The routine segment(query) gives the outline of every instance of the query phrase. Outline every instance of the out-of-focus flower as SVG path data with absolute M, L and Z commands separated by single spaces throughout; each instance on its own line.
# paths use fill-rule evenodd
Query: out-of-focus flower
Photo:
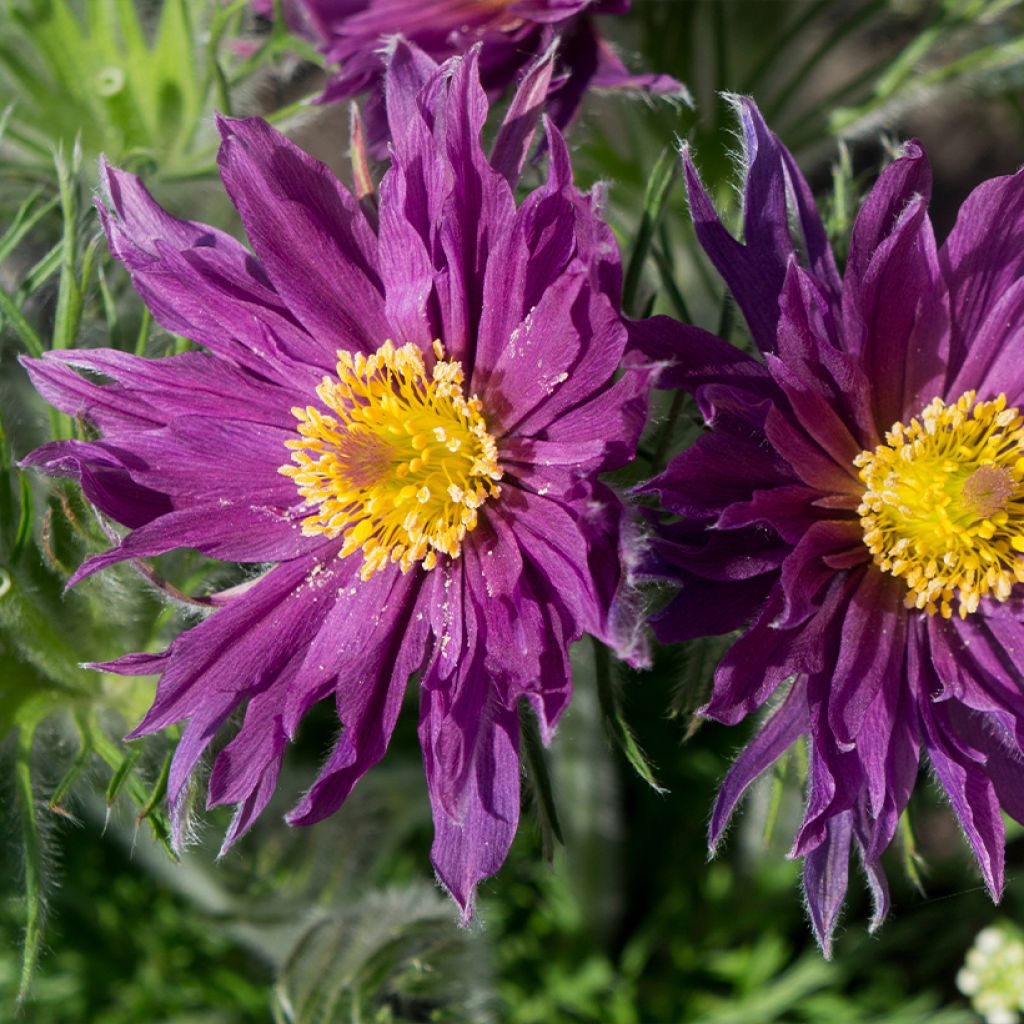
M 973 1008 L 982 1016 L 987 1024 L 1019 1024 L 1024 1006 L 1024 935 L 1014 926 L 1004 924 L 987 927 L 977 934 L 972 948 L 967 953 L 964 967 L 957 974 L 957 986 L 963 994 L 970 997 Z
M 749 101 L 739 102 L 746 158 L 742 244 L 723 228 L 687 154 L 685 172 L 696 234 L 745 315 L 761 358 L 752 357 L 707 333 L 659 317 L 636 326 L 636 342 L 651 354 L 675 363 L 662 380 L 692 392 L 710 431 L 648 485 L 680 520 L 665 527 L 660 549 L 666 567 L 683 581 L 681 592 L 654 624 L 667 642 L 743 630 L 719 666 L 704 716 L 732 725 L 774 699 L 774 711 L 724 779 L 711 822 L 710 841 L 714 849 L 743 790 L 802 735 L 810 738 L 807 806 L 791 855 L 804 858 L 804 882 L 813 927 L 826 953 L 845 893 L 851 845 L 860 851 L 875 902 L 874 927 L 884 918 L 890 900 L 880 861 L 915 786 L 922 747 L 969 840 L 993 899 L 1003 886 L 1004 830 L 1000 809 L 1024 821 L 1024 693 L 1024 625 L 1021 614 L 1024 538 L 1024 278 L 1024 173 L 985 182 L 966 200 L 950 238 L 937 250 L 927 211 L 931 174 L 921 146 L 911 141 L 867 196 L 853 229 L 845 272 L 841 278 L 808 188 L 794 162 Z
M 336 67 L 320 100 L 333 103 L 369 91 L 366 115 L 369 144 L 380 155 L 387 136 L 387 120 L 384 112 L 382 47 L 386 39 L 400 33 L 438 61 L 463 53 L 479 42 L 481 83 L 490 97 L 495 98 L 520 77 L 521 73 L 558 41 L 557 66 L 547 85 L 547 110 L 558 128 L 564 128 L 573 117 L 587 88 L 623 88 L 648 93 L 686 95 L 684 87 L 667 75 L 631 73 L 597 29 L 597 15 L 625 15 L 629 9 L 629 0 L 285 0 L 282 11 L 289 27 L 318 46 L 331 66 Z M 274 13 L 271 0 L 257 0 L 257 10 L 266 15 Z
M 548 740 L 570 697 L 569 645 L 587 631 L 636 664 L 645 658 L 632 609 L 622 596 L 630 531 L 620 501 L 596 476 L 631 459 L 646 413 L 649 371 L 619 367 L 628 336 L 618 309 L 621 273 L 614 237 L 597 214 L 598 195 L 577 192 L 563 139 L 548 124 L 549 178 L 517 207 L 512 192 L 538 117 L 531 84 L 550 73 L 550 59 L 532 70 L 508 113 L 489 159 L 479 144 L 488 104 L 478 78 L 479 51 L 439 66 L 417 48 L 397 43 L 390 54 L 386 84 L 394 159 L 381 183 L 376 226 L 332 174 L 259 119 L 221 121 L 220 170 L 254 252 L 214 228 L 170 217 L 133 176 L 105 167 L 108 207 L 101 210 L 110 244 L 160 324 L 207 349 L 153 361 L 110 350 L 62 352 L 26 364 L 39 391 L 57 407 L 93 422 L 100 438 L 47 444 L 24 460 L 50 473 L 74 476 L 100 511 L 131 529 L 116 547 L 83 563 L 71 583 L 116 562 L 190 546 L 216 559 L 277 564 L 242 592 L 214 597 L 220 608 L 161 652 L 132 654 L 100 667 L 115 673 L 161 675 L 154 703 L 134 737 L 188 719 L 171 771 L 169 791 L 176 841 L 183 841 L 185 785 L 200 756 L 229 716 L 244 705 L 244 723 L 213 763 L 209 805 L 237 804 L 225 847 L 246 831 L 272 795 L 288 740 L 314 702 L 333 698 L 343 729 L 316 782 L 287 819 L 305 825 L 331 814 L 388 746 L 410 674 L 419 673 L 420 735 L 436 830 L 432 856 L 440 879 L 469 918 L 477 882 L 502 865 L 519 817 L 518 702 L 529 701 Z

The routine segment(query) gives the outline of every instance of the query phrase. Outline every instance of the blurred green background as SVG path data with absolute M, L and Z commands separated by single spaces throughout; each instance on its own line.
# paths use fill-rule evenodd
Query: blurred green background
M 127 745 L 120 738 L 148 706 L 151 683 L 82 671 L 80 662 L 164 644 L 199 613 L 173 597 L 228 585 L 243 573 L 184 552 L 161 559 L 147 578 L 123 565 L 62 595 L 69 571 L 107 538 L 75 488 L 20 473 L 15 461 L 40 442 L 87 429 L 47 410 L 30 389 L 16 356 L 75 345 L 111 345 L 157 357 L 189 344 L 156 328 L 103 244 L 91 202 L 99 153 L 143 175 L 159 200 L 177 213 L 240 230 L 214 175 L 212 110 L 262 114 L 347 176 L 348 112 L 307 103 L 324 78 L 317 54 L 276 22 L 255 18 L 247 4 L 181 0 L 1 0 L 0 5 L 0 556 L 0 808 L 5 869 L 0 876 L 0 1018 L 55 1024 L 456 1021 L 753 1024 L 776 1021 L 950 1024 L 980 1019 L 955 982 L 976 933 L 995 922 L 1024 922 L 1021 828 L 1011 826 L 1004 905 L 992 907 L 953 820 L 931 784 L 922 779 L 901 841 L 887 855 L 895 910 L 878 935 L 867 935 L 868 903 L 855 872 L 833 962 L 822 962 L 803 917 L 796 865 L 784 859 L 802 804 L 802 762 L 798 751 L 754 789 L 718 860 L 707 863 L 704 832 L 716 786 L 751 729 L 693 724 L 722 642 L 659 651 L 653 672 L 625 673 L 587 641 L 574 650 L 577 694 L 550 751 L 528 748 L 525 820 L 504 870 L 482 886 L 477 923 L 464 932 L 429 874 L 430 818 L 410 705 L 389 753 L 336 817 L 309 830 L 287 830 L 280 817 L 311 779 L 337 728 L 327 709 L 316 709 L 289 755 L 277 798 L 255 829 L 222 862 L 214 860 L 227 815 L 195 813 L 196 845 L 178 862 L 168 853 L 162 799 L 174 733 Z M 944 235 L 963 197 L 983 178 L 1014 170 L 1024 158 L 1024 13 L 1016 1 L 635 0 L 630 16 L 601 23 L 634 68 L 670 73 L 690 86 L 694 106 L 592 95 L 570 134 L 579 183 L 609 182 L 608 216 L 623 246 L 629 312 L 667 311 L 744 343 L 743 332 L 689 230 L 673 151 L 686 138 L 719 205 L 736 216 L 735 125 L 722 91 L 751 94 L 801 162 L 818 195 L 839 255 L 861 195 L 902 138 L 918 135 L 935 164 L 934 221 Z M 671 397 L 661 397 L 635 475 L 645 474 L 698 429 L 690 410 L 670 420 Z

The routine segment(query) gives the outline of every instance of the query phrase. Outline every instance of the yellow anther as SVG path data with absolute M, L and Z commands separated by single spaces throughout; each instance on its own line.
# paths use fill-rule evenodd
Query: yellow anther
M 432 345 L 437 361 L 429 378 L 421 351 L 410 343 L 396 349 L 389 339 L 371 356 L 338 352 L 337 378 L 325 377 L 315 391 L 326 409 L 293 407 L 299 438 L 285 442 L 293 460 L 278 471 L 292 478 L 311 511 L 301 525 L 304 535 L 343 536 L 342 557 L 361 549 L 364 560 L 360 575 L 365 580 L 392 562 L 407 572 L 418 562 L 428 571 L 436 565 L 438 553 L 457 558 L 463 538 L 477 523 L 475 508 L 500 495 L 501 470 L 493 437 L 488 433 L 479 399 L 463 395 L 463 373 L 459 362 L 444 360 L 444 348 L 439 340 Z
M 858 455 L 854 461 L 867 488 L 858 510 L 866 544 L 880 569 L 904 580 L 909 589 L 905 605 L 950 619 L 955 599 L 961 619 L 978 610 L 983 595 L 1005 602 L 1017 582 L 1024 582 L 1024 561 L 1016 556 L 1024 551 L 1024 419 L 1017 408 L 1007 408 L 1005 394 L 984 402 L 975 402 L 975 392 L 969 390 L 950 406 L 937 397 L 909 424 L 896 423 L 886 435 L 886 443 Z

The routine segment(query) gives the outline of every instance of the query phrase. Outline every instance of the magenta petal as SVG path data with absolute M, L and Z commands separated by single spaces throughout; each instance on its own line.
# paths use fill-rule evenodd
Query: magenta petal
M 146 359 L 111 349 L 48 351 L 42 359 L 21 359 L 35 387 L 46 400 L 71 416 L 83 416 L 100 428 L 108 439 L 120 434 L 163 426 L 179 415 L 206 415 L 293 429 L 295 421 L 289 409 L 304 398 L 303 392 L 272 385 L 205 352 L 189 352 L 158 359 Z M 100 374 L 111 379 L 105 385 L 73 371 L 78 369 Z
M 251 244 L 288 308 L 329 353 L 336 349 L 374 351 L 388 335 L 380 283 L 377 273 L 374 236 L 357 202 L 322 163 L 313 159 L 260 119 L 237 120 L 221 118 L 219 124 L 223 140 L 218 157 L 224 184 L 242 218 Z
M 20 462 L 23 467 L 35 467 L 50 476 L 67 477 L 78 480 L 87 498 L 101 511 L 115 521 L 131 528 L 139 527 L 170 511 L 172 506 L 167 494 L 138 482 L 133 474 L 142 470 L 143 464 L 128 452 L 103 442 L 85 442 L 72 440 L 46 444 L 36 449 Z
M 462 620 L 461 637 L 451 633 L 451 647 L 458 645 L 458 663 L 451 674 L 442 676 L 443 658 L 439 658 L 427 672 L 421 688 L 420 737 L 435 826 L 435 837 L 431 857 L 441 882 L 459 904 L 464 924 L 472 916 L 477 883 L 500 869 L 517 828 L 519 812 L 518 716 L 514 705 L 501 702 L 485 666 L 483 652 L 491 645 L 490 622 L 476 602 L 487 595 L 482 587 L 479 597 L 473 592 L 474 586 L 464 571 L 455 574 L 449 593 L 451 605 L 448 621 Z
M 259 264 L 238 241 L 208 225 L 178 220 L 162 209 L 136 177 L 102 164 L 101 170 L 112 209 L 97 205 L 112 253 L 131 273 L 133 284 L 163 328 L 197 341 L 236 365 L 243 366 L 262 377 L 286 381 L 310 373 L 296 359 L 329 366 L 324 349 L 302 329 L 282 303 Z
M 335 812 L 364 773 L 384 755 L 399 714 L 409 677 L 423 664 L 429 625 L 419 603 L 419 583 L 410 576 L 396 581 L 384 601 L 387 611 L 377 618 L 377 627 L 366 639 L 366 645 L 355 660 L 345 659 L 330 669 L 338 674 L 334 686 L 342 732 L 313 786 L 286 818 L 291 825 L 309 825 Z M 370 591 L 351 604 L 349 614 L 352 624 L 368 621 L 375 592 Z M 339 623 L 329 617 L 319 638 L 327 649 Z
M 152 557 L 179 548 L 193 548 L 210 557 L 227 561 L 248 562 L 278 561 L 298 557 L 323 544 L 323 538 L 305 538 L 298 529 L 299 517 L 284 509 L 261 505 L 224 506 L 218 501 L 168 513 L 143 525 L 128 535 L 114 548 L 86 559 L 68 581 L 68 588 L 96 572 L 127 559 Z
M 530 68 L 523 77 L 507 110 L 492 149 L 490 160 L 492 166 L 512 184 L 516 183 L 526 160 L 551 82 L 557 46 L 553 43 L 548 49 Z
M 462 812 L 458 822 L 449 817 L 436 799 L 432 799 L 435 834 L 430 856 L 439 880 L 460 906 L 462 922 L 467 924 L 474 912 L 476 887 L 481 880 L 497 872 L 505 860 L 518 824 L 520 795 L 519 789 L 518 720 L 515 713 L 502 710 L 495 712 L 479 724 L 470 767 L 461 792 Z M 425 752 L 425 766 L 432 793 L 437 771 Z

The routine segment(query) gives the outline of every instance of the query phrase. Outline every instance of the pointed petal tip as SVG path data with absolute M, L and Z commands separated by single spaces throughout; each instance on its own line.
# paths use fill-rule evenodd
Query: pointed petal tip
M 472 884 L 468 893 L 460 894 L 455 888 L 448 885 L 435 865 L 435 879 L 440 887 L 452 900 L 456 904 L 459 914 L 458 925 L 462 928 L 469 928 L 474 921 L 475 913 L 475 905 L 476 885 Z

